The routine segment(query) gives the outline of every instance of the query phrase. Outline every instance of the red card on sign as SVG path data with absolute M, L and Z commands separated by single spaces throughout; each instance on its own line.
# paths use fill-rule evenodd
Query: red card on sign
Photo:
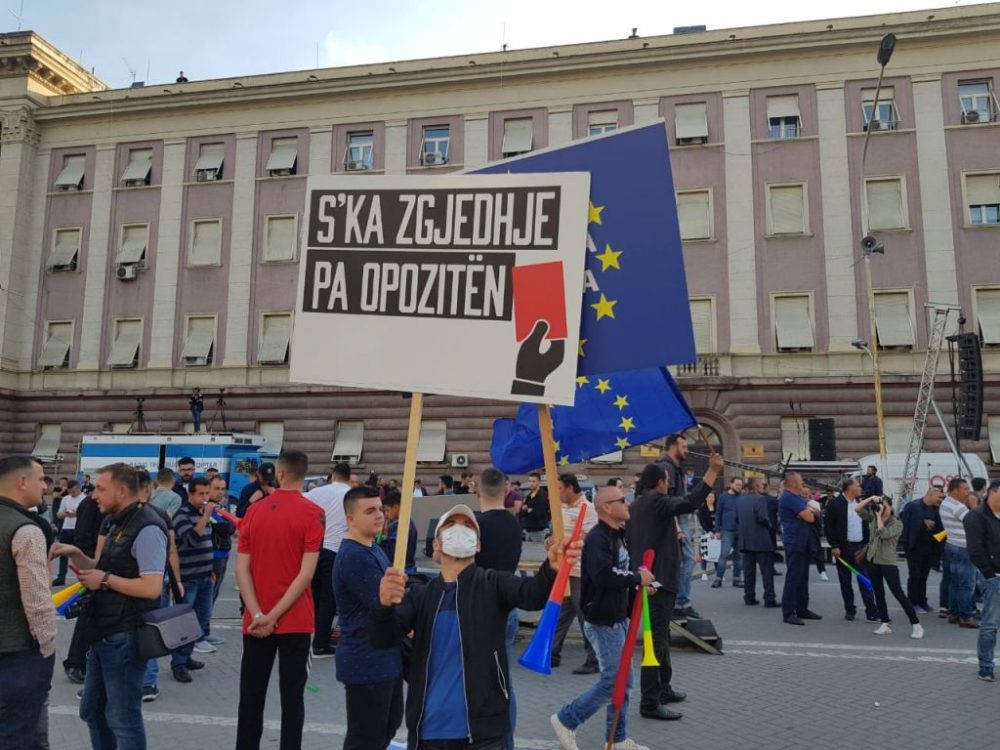
M 550 340 L 567 338 L 566 298 L 564 284 L 564 274 L 562 261 L 523 266 L 515 266 L 512 271 L 515 332 L 516 341 L 521 342 L 529 336 L 537 321 L 546 320 L 550 326 L 545 338 Z

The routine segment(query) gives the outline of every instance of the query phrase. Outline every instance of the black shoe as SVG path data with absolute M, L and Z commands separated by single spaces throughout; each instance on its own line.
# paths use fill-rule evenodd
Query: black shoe
M 866 622 L 870 623 L 881 624 L 881 619 L 877 615 L 873 614 L 866 614 Z
M 312 659 L 324 659 L 334 657 L 337 650 L 331 647 L 323 648 L 314 648 L 312 650 Z
M 587 662 L 582 665 L 572 670 L 572 674 L 577 675 L 583 675 L 596 674 L 600 672 L 599 666 L 595 663 Z
M 754 606 L 760 604 L 759 600 L 755 599 L 748 599 L 750 600 L 745 599 L 745 604 L 749 606 Z
M 666 692 L 661 697 L 661 703 L 676 703 L 683 702 L 687 697 L 685 693 L 668 688 Z
M 192 671 L 203 669 L 205 667 L 205 663 L 196 660 L 192 658 L 189 658 L 187 664 L 185 665 L 187 670 Z
M 683 615 L 688 618 L 693 619 L 704 619 L 702 615 L 696 611 L 693 607 L 689 605 L 682 610 Z
M 783 619 L 785 623 L 794 625 L 803 626 L 805 625 L 805 621 L 794 615 Z
M 847 621 L 854 621 L 856 618 L 856 613 L 854 612 L 846 612 L 844 618 Z
M 714 588 L 719 588 L 721 587 L 723 582 L 721 578 L 717 578 L 712 582 L 711 587 Z
M 742 588 L 744 584 L 743 583 L 742 579 L 738 578 L 734 578 L 732 583 L 733 587 Z
M 561 655 L 552 655 L 550 661 L 550 666 L 555 669 L 561 665 Z
M 640 710 L 640 717 L 666 721 L 674 721 L 682 718 L 682 714 L 671 710 L 662 705 L 653 710 Z
M 81 685 L 85 683 L 85 674 L 83 670 L 79 668 L 71 667 L 65 669 L 66 676 L 70 683 Z
M 177 681 L 183 683 L 190 683 L 194 681 L 186 667 L 179 667 L 172 670 L 173 678 Z
M 775 570 L 773 574 L 776 578 L 777 577 L 783 576 L 783 572 L 779 571 L 780 570 Z
M 150 702 L 154 701 L 159 697 L 160 693 L 157 686 L 153 685 L 154 686 L 144 686 L 142 689 L 142 693 L 141 702 Z M 190 681 L 190 675 L 188 675 L 189 679 Z
M 822 616 L 808 609 L 806 612 L 799 615 L 801 619 L 806 620 L 823 620 Z
M 64 586 L 65 584 L 65 579 L 64 579 L 57 578 L 52 581 L 51 586 L 53 587 L 60 586 Z
M 777 601 L 765 601 L 764 606 L 766 608 L 778 608 L 782 605 Z

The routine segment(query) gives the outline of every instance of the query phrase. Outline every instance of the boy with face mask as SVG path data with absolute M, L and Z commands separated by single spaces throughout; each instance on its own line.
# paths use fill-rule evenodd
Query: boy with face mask
M 408 632 L 414 631 L 406 710 L 409 750 L 500 750 L 509 728 L 509 672 L 505 642 L 506 622 L 511 609 L 539 610 L 544 606 L 563 556 L 562 545 L 553 545 L 537 575 L 527 578 L 512 573 L 479 568 L 474 564 L 479 545 L 479 526 L 471 508 L 459 504 L 440 517 L 434 536 L 434 553 L 441 566 L 441 575 L 427 584 L 405 588 L 405 574 L 391 567 L 380 582 L 379 602 L 370 612 L 372 646 L 379 649 L 397 646 Z M 574 544 L 565 553 L 571 561 L 579 560 L 581 543 Z

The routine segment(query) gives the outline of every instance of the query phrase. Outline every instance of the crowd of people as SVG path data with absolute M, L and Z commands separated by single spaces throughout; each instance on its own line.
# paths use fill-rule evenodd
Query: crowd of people
M 939 615 L 961 628 L 978 629 L 979 678 L 993 682 L 996 632 L 1000 619 L 1000 484 L 953 479 L 945 488 L 933 487 L 897 515 L 873 468 L 823 496 L 814 496 L 797 473 L 788 471 L 774 494 L 762 477 L 732 478 L 725 492 L 714 491 L 725 462 L 714 452 L 703 478 L 685 470 L 687 440 L 675 434 L 660 461 L 646 466 L 628 489 L 616 478 L 587 496 L 575 474 L 560 474 L 553 499 L 534 473 L 523 490 L 496 468 L 441 477 L 437 494 L 467 496 L 439 517 L 428 542 L 437 568 L 417 570 L 417 529 L 399 530 L 400 488 L 395 481 L 359 480 L 347 464 L 336 464 L 325 483 L 307 489 L 308 458 L 295 450 L 259 467 L 238 501 L 234 524 L 215 512 L 230 505 L 226 480 L 216 472 L 197 473 L 190 457 L 156 474 L 115 463 L 79 480 L 47 478 L 39 461 L 25 455 L 0 459 L 0 602 L 11 615 L 0 622 L 0 748 L 47 748 L 47 699 L 55 664 L 56 619 L 50 587 L 64 585 L 70 569 L 89 593 L 74 610 L 73 636 L 63 666 L 67 679 L 80 685 L 80 715 L 97 750 L 145 748 L 141 703 L 157 699 L 159 660 L 146 654 L 144 631 L 155 616 L 181 602 L 190 605 L 202 635 L 169 654 L 171 675 L 182 686 L 207 665 L 195 656 L 212 652 L 225 640 L 211 631 L 212 614 L 234 545 L 243 635 L 236 748 L 246 750 L 260 746 L 267 687 L 277 658 L 282 750 L 301 747 L 305 714 L 304 695 L 311 660 L 336 657 L 336 678 L 344 685 L 347 725 L 344 749 L 386 748 L 405 721 L 410 750 L 512 749 L 518 711 L 511 671 L 520 610 L 542 609 L 564 559 L 571 574 L 551 647 L 551 667 L 560 668 L 565 637 L 577 622 L 586 653 L 575 674 L 596 675 L 592 686 L 549 717 L 561 749 L 576 750 L 576 729 L 604 708 L 607 734 L 615 750 L 646 750 L 628 735 L 628 695 L 616 721 L 611 699 L 634 596 L 643 587 L 649 594 L 649 623 L 657 665 L 640 667 L 638 717 L 655 721 L 677 721 L 686 695 L 674 686 L 670 649 L 670 621 L 700 618 L 690 599 L 698 561 L 714 589 L 723 587 L 728 575 L 748 606 L 758 605 L 757 576 L 761 575 L 763 607 L 780 609 L 784 623 L 799 626 L 822 617 L 809 607 L 809 571 L 829 551 L 837 571 L 846 620 L 859 618 L 855 589 L 878 636 L 892 633 L 885 588 L 901 604 L 915 639 L 925 636 L 919 618 L 933 613 L 927 593 L 929 570 L 942 569 Z M 523 544 L 544 540 L 546 560 L 529 572 L 521 562 Z M 560 503 L 563 534 L 551 534 L 552 502 Z M 583 538 L 573 546 L 565 544 L 582 514 Z M 905 589 L 896 563 L 903 548 L 908 569 Z M 395 551 L 406 538 L 405 565 L 394 568 Z M 777 561 L 785 563 L 782 591 L 776 589 Z M 655 553 L 649 570 L 641 564 L 646 552 Z

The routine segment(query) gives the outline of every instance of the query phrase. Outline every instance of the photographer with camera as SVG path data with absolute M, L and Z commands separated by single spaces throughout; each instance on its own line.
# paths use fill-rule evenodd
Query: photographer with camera
M 898 569 L 896 548 L 904 526 L 894 515 L 891 498 L 874 495 L 859 502 L 854 510 L 869 524 L 870 538 L 866 554 L 870 576 L 875 592 L 875 598 L 881 624 L 874 632 L 877 636 L 891 634 L 885 591 L 885 584 L 904 610 L 912 627 L 911 638 L 922 639 L 924 632 L 913 607 L 902 588 Z

